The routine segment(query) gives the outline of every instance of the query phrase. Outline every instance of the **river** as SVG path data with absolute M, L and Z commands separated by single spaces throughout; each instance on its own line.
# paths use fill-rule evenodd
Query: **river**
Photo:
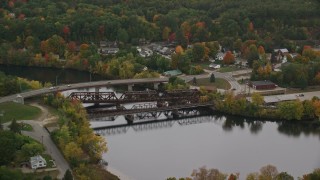
M 240 179 L 245 179 L 246 175 L 251 172 L 258 172 L 261 167 L 270 164 L 276 166 L 279 172 L 286 172 L 296 177 L 302 177 L 303 174 L 311 172 L 316 168 L 320 168 L 320 128 L 316 129 L 310 125 L 301 123 L 262 121 L 255 119 L 248 120 L 238 117 L 211 114 L 213 115 L 194 118 L 186 118 L 175 121 L 171 120 L 153 124 L 128 126 L 120 133 L 114 134 L 106 133 L 102 136 L 107 140 L 109 151 L 102 156 L 109 164 L 109 168 L 123 179 L 138 180 L 164 180 L 169 177 L 186 177 L 191 175 L 193 169 L 197 169 L 203 166 L 210 168 L 215 168 L 225 173 L 240 173 Z M 59 70 L 47 68 L 42 69 L 36 68 L 6 67 L 0 66 L 0 70 L 5 71 L 9 74 L 36 80 L 54 82 L 58 75 L 58 83 L 68 83 L 90 81 L 90 73 L 68 70 Z M 119 124 L 125 124 L 126 122 L 123 117 L 119 116 L 114 122 L 91 122 L 92 127 Z M 103 89 L 100 91 L 105 91 L 108 89 Z M 64 92 L 67 94 L 71 92 Z

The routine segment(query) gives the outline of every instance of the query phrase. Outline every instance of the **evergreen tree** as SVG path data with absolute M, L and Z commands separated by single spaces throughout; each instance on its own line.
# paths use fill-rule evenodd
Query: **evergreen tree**
M 13 119 L 9 127 L 12 132 L 21 134 L 21 128 L 19 124 L 17 123 L 15 119 Z
M 210 77 L 210 82 L 215 82 L 215 75 L 212 73 Z
M 63 176 L 63 180 L 73 180 L 73 176 L 70 170 L 68 169 L 65 173 L 64 178 Z

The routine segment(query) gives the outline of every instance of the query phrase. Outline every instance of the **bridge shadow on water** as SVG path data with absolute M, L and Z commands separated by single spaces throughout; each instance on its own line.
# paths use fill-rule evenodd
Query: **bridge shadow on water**
M 312 135 L 318 136 L 320 141 L 320 123 L 316 122 L 304 121 L 286 121 L 262 120 L 251 118 L 246 118 L 234 116 L 227 115 L 220 113 L 212 112 L 208 113 L 199 115 L 191 115 L 187 117 L 178 117 L 174 118 L 170 117 L 159 119 L 151 119 L 140 121 L 134 121 L 128 124 L 122 124 L 103 126 L 93 128 L 96 133 L 100 135 L 107 136 L 121 134 L 125 134 L 131 128 L 136 132 L 167 128 L 171 128 L 174 124 L 178 124 L 180 126 L 184 126 L 200 124 L 205 123 L 212 123 L 219 126 L 226 132 L 231 132 L 234 128 L 247 129 L 249 130 L 251 134 L 258 134 L 263 128 L 264 124 L 268 123 L 276 123 L 278 132 L 284 135 L 297 138 L 302 134 L 307 136 Z

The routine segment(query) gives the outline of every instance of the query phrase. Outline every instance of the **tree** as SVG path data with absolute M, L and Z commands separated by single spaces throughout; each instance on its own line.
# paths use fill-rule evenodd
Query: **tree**
M 293 176 L 292 176 L 286 172 L 282 172 L 278 174 L 275 178 L 275 180 L 294 180 Z
M 126 30 L 124 29 L 120 29 L 118 32 L 117 37 L 120 42 L 127 43 L 129 39 L 129 36 Z
M 199 170 L 193 170 L 192 174 L 191 175 L 193 178 L 193 180 L 203 180 L 208 179 L 221 180 L 225 180 L 227 176 L 226 174 L 222 173 L 217 169 L 206 169 L 206 167 L 203 167 L 199 168 Z
M 254 60 L 259 60 L 259 55 L 258 50 L 255 44 L 251 44 L 248 49 L 248 53 L 247 51 L 246 56 L 249 67 L 253 67 L 252 66 Z
M 264 97 L 260 94 L 256 92 L 253 92 L 251 96 L 252 100 L 252 103 L 257 106 L 261 106 L 264 102 Z
M 182 54 L 183 53 L 183 49 L 180 45 L 175 48 L 175 52 L 178 54 Z
M 226 64 L 233 64 L 235 62 L 235 58 L 232 53 L 231 51 L 227 51 L 223 59 L 223 63 Z
M 193 85 L 196 85 L 197 84 L 197 80 L 195 76 L 193 79 Z
M 192 53 L 193 55 L 193 60 L 197 62 L 202 61 L 204 57 L 205 53 L 205 49 L 203 45 L 201 43 L 197 43 L 193 45 Z
M 320 100 L 315 100 L 313 103 L 314 110 L 315 114 L 318 118 L 320 121 Z
M 210 78 L 210 82 L 212 82 L 210 83 L 215 82 L 215 77 L 214 73 L 211 73 Z
M 9 127 L 12 132 L 21 134 L 21 129 L 20 125 L 16 122 L 16 119 L 13 119 L 10 125 L 9 126 Z
M 271 180 L 276 178 L 275 177 L 278 175 L 278 171 L 276 167 L 272 165 L 268 165 L 263 167 L 260 169 L 260 172 L 259 179 L 267 180 Z
M 258 49 L 259 55 L 264 55 L 265 53 L 264 47 L 263 46 L 259 46 Z
M 289 120 L 291 120 L 295 119 L 300 120 L 303 114 L 303 106 L 301 102 L 297 100 L 295 101 L 282 102 L 278 104 L 278 112 L 281 118 Z
M 73 180 L 73 176 L 70 170 L 68 168 L 64 175 L 63 180 Z
M 44 147 L 40 144 L 36 142 L 30 142 L 32 143 L 27 143 L 22 146 L 21 149 L 21 150 L 25 157 L 29 157 L 34 156 L 40 154 L 44 152 Z

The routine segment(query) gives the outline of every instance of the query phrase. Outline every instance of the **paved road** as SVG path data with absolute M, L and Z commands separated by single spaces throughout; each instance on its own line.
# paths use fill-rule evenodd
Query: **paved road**
M 54 159 L 58 169 L 59 169 L 58 179 L 62 179 L 67 169 L 71 169 L 61 153 L 52 140 L 49 134 L 45 129 L 44 127 L 40 126 L 39 122 L 38 121 L 28 120 L 22 122 L 29 124 L 33 127 L 33 131 L 23 131 L 23 134 L 31 137 L 36 140 L 37 140 L 42 143 L 45 147 L 46 149 L 46 153 L 50 155 Z

